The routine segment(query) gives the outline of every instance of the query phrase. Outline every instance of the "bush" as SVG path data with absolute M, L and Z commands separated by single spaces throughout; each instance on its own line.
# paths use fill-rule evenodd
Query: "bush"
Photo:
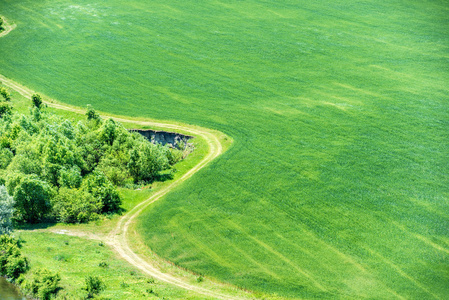
M 102 291 L 104 290 L 106 286 L 103 282 L 100 277 L 94 276 L 87 276 L 85 279 L 85 285 L 84 290 L 87 291 L 87 298 L 92 298 L 97 295 Z
M 92 194 L 93 197 L 102 203 L 102 212 L 107 213 L 112 212 L 116 212 L 120 209 L 121 199 L 116 189 L 104 174 L 103 172 L 95 171 L 86 177 L 82 184 L 82 189 Z
M 96 121 L 100 120 L 100 117 L 98 113 L 94 110 L 90 104 L 88 105 L 87 106 L 87 110 L 86 115 L 88 120 L 98 120 Z
M 20 251 L 20 246 L 19 241 L 10 236 L 6 235 L 0 235 L 0 276 L 6 276 L 12 280 L 16 280 L 20 275 L 25 273 L 29 268 L 29 264 L 27 258 L 22 255 Z
M 33 273 L 31 279 L 22 281 L 22 287 L 27 293 L 33 297 L 37 297 L 42 300 L 49 300 L 52 295 L 56 295 L 59 289 L 60 275 L 56 272 L 52 272 L 44 268 L 38 269 Z
M 63 168 L 59 170 L 58 183 L 60 187 L 74 188 L 78 188 L 80 187 L 82 182 L 81 169 L 76 165 L 75 165 L 70 168 L 63 167 Z
M 43 103 L 42 98 L 39 94 L 33 94 L 31 98 L 34 108 L 35 107 L 39 109 L 41 108 Z
M 6 102 L 2 101 L 0 103 L 0 118 L 3 118 L 5 116 L 10 116 L 12 113 L 12 108 L 10 104 Z
M 12 162 L 13 154 L 10 149 L 6 148 L 1 148 L 0 151 L 0 169 L 6 169 L 6 167 L 10 164 L 11 160 Z
M 133 182 L 130 178 L 130 175 L 126 167 L 126 164 L 124 164 L 117 158 L 112 155 L 108 155 L 103 157 L 99 163 L 96 169 L 97 170 L 105 174 L 105 175 L 114 185 L 119 186 L 124 186 Z
M 58 221 L 66 223 L 82 223 L 87 222 L 97 216 L 97 214 L 101 212 L 102 204 L 101 202 L 86 191 L 66 188 L 64 187 L 59 190 L 59 192 L 52 201 L 53 210 L 53 214 Z
M 129 157 L 128 168 L 131 174 L 134 178 L 134 182 L 144 181 L 148 181 L 153 180 L 159 171 L 169 168 L 169 164 L 166 152 L 162 146 L 149 143 L 141 143 L 136 147 L 135 147 L 129 151 Z
M 0 93 L 4 99 L 4 100 L 9 102 L 11 99 L 10 94 L 7 90 L 6 88 L 2 87 L 0 87 Z M 2 25 L 0 24 L 0 27 Z M 1 21 L 0 19 L 0 21 L 1 24 Z M 1 17 L 0 18 L 1 19 Z

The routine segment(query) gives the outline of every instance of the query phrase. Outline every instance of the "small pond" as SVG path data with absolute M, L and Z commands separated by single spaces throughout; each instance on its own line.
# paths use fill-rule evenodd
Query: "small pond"
M 22 295 L 15 286 L 8 282 L 5 278 L 1 277 L 0 278 L 0 299 L 5 300 L 26 300 L 26 297 L 22 296 Z

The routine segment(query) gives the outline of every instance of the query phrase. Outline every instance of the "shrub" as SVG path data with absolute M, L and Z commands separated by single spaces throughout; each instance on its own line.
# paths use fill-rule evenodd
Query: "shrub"
M 96 295 L 97 295 L 102 291 L 104 290 L 106 286 L 103 282 L 100 277 L 94 276 L 87 276 L 85 279 L 85 285 L 84 290 L 87 291 L 87 298 L 92 298 Z
M 9 165 L 12 160 L 13 156 L 13 154 L 10 149 L 6 148 L 1 148 L 0 151 L 0 169 L 4 169 Z
M 162 170 L 167 169 L 169 165 L 168 159 L 162 146 L 149 143 L 141 143 L 129 151 L 129 157 L 128 168 L 131 174 L 134 178 L 134 182 L 153 180 L 157 173 Z
M 10 101 L 11 99 L 10 97 L 10 93 L 8 92 L 6 88 L 2 87 L 0 87 L 0 95 L 2 95 L 2 97 L 3 97 L 5 101 Z M 0 18 L 0 27 L 1 25 L 1 16 Z
M 77 188 L 81 187 L 80 186 L 82 181 L 81 170 L 77 165 L 75 165 L 70 168 L 63 167 L 63 168 L 59 170 L 58 183 L 60 187 Z
M 96 169 L 97 170 L 104 173 L 107 178 L 115 185 L 119 186 L 123 186 L 127 183 L 133 183 L 129 179 L 130 175 L 127 169 L 126 170 L 126 165 L 122 164 L 120 160 L 112 155 L 108 155 L 103 157 L 98 165 Z
M 32 276 L 29 280 L 25 280 L 21 283 L 23 288 L 30 296 L 37 297 L 42 300 L 46 300 L 50 299 L 52 295 L 56 295 L 59 289 L 60 275 L 56 272 L 52 272 L 44 268 L 35 270 L 32 275 Z
M 98 113 L 94 110 L 90 104 L 88 105 L 87 106 L 87 110 L 86 115 L 88 120 L 100 120 L 100 117 Z
M 100 213 L 102 206 L 101 202 L 86 191 L 75 189 L 71 189 L 64 187 L 59 190 L 59 192 L 52 201 L 53 210 L 53 214 L 58 221 L 66 223 L 82 223 L 87 222 L 99 213 Z
M 103 173 L 98 171 L 94 171 L 94 172 L 87 176 L 83 181 L 82 185 L 82 189 L 92 194 L 97 200 L 101 201 L 102 205 L 102 212 L 108 213 L 111 212 L 115 212 L 119 210 L 121 202 L 121 198 L 116 189 Z
M 39 109 L 41 108 L 43 103 L 42 98 L 39 94 L 33 94 L 31 98 L 34 108 L 35 107 Z
M 15 281 L 20 275 L 25 273 L 29 268 L 29 264 L 27 258 L 22 255 L 20 251 L 20 246 L 19 241 L 10 236 L 6 235 L 0 235 L 0 275 L 8 277 Z
M 5 116 L 10 116 L 12 113 L 12 108 L 10 104 L 6 102 L 2 101 L 0 103 L 0 118 L 3 118 Z

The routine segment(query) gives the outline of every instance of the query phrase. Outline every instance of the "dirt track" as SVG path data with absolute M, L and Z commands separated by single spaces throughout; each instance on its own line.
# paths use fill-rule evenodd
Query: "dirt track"
M 181 130 L 200 137 L 204 138 L 209 147 L 209 152 L 201 161 L 181 177 L 162 189 L 158 191 L 146 200 L 140 203 L 121 218 L 116 226 L 107 237 L 106 243 L 114 249 L 123 258 L 147 274 L 159 280 L 197 293 L 215 299 L 239 299 L 236 297 L 227 295 L 188 283 L 180 277 L 170 274 L 162 272 L 151 263 L 135 253 L 130 247 L 129 242 L 129 229 L 131 224 L 142 211 L 151 204 L 160 199 L 174 188 L 188 179 L 220 155 L 223 151 L 222 145 L 216 135 L 206 129 L 202 129 L 179 125 L 152 121 L 137 121 L 129 119 L 116 117 L 110 117 L 117 121 L 137 124 L 147 126 L 155 126 L 173 130 Z M 0 76 L 0 81 L 6 86 L 18 92 L 25 97 L 30 98 L 35 92 L 1 75 Z M 80 113 L 85 113 L 85 110 L 60 104 L 53 103 L 53 101 L 43 101 L 50 107 Z M 72 234 L 97 239 L 98 237 L 79 232 Z M 64 234 L 71 234 L 70 231 Z

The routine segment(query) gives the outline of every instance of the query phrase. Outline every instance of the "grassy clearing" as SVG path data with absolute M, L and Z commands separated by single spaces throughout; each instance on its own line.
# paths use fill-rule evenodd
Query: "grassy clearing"
M 100 241 L 89 240 L 82 238 L 68 236 L 60 234 L 21 231 L 16 235 L 25 240 L 22 252 L 28 257 L 33 268 L 43 267 L 61 273 L 61 285 L 63 289 L 60 294 L 71 295 L 70 299 L 82 299 L 87 294 L 81 289 L 84 285 L 84 279 L 88 276 L 100 276 L 106 285 L 106 290 L 100 294 L 107 299 L 170 299 L 174 298 L 197 299 L 201 298 L 184 290 L 178 289 L 148 277 L 135 268 L 116 258 L 116 254 Z
M 2 13 L 18 27 L 0 40 L 0 73 L 63 102 L 81 106 L 91 103 L 99 110 L 117 114 L 177 121 L 219 129 L 236 139 L 232 148 L 220 159 L 148 210 L 137 227 L 147 244 L 160 256 L 197 273 L 253 290 L 293 297 L 413 298 L 418 299 L 444 298 L 448 294 L 449 240 L 448 226 L 449 186 L 447 132 L 449 116 L 448 105 L 449 61 L 448 10 L 446 1 L 367 1 L 356 3 L 344 1 L 300 1 L 266 2 L 253 0 L 241 2 L 194 1 L 109 1 L 107 5 L 81 0 L 76 3 L 66 0 L 51 1 L 12 0 L 2 3 Z

